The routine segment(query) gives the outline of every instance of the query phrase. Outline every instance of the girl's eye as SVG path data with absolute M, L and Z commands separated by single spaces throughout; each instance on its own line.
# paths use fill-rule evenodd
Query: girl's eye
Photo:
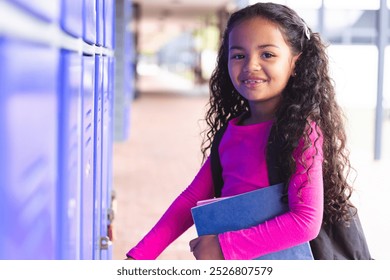
M 239 54 L 235 54 L 230 57 L 233 59 L 239 59 L 237 60 L 242 59 L 246 56 Z
M 274 57 L 274 55 L 268 52 L 266 52 L 262 54 L 262 57 L 268 59 Z

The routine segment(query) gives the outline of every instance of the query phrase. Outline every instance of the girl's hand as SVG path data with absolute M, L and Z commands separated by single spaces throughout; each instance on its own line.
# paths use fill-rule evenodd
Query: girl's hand
M 224 257 L 219 243 L 218 236 L 216 235 L 204 235 L 206 236 L 201 236 L 195 239 L 191 240 L 189 244 L 191 249 L 191 251 L 197 260 L 224 260 Z

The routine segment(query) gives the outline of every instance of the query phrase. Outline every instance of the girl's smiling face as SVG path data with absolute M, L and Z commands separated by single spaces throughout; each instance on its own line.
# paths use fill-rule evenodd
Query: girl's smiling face
M 293 72 L 295 63 L 300 54 L 293 54 L 285 40 L 277 24 L 259 17 L 255 17 L 244 21 L 236 25 L 231 31 L 229 35 L 228 67 L 231 80 L 235 88 L 248 102 L 252 113 L 260 110 L 267 114 L 274 113 L 281 98 L 281 94 Z

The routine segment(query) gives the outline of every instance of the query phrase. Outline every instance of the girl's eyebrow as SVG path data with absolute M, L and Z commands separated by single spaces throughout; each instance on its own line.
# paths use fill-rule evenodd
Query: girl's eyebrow
M 263 44 L 265 45 L 261 45 L 257 46 L 258 49 L 262 49 L 270 47 L 279 48 L 277 45 L 271 44 Z M 229 50 L 243 50 L 244 48 L 240 46 L 236 46 L 234 45 L 230 47 Z

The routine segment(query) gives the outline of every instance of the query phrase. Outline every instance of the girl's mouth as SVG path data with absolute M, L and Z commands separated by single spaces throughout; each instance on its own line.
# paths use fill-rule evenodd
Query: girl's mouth
M 243 83 L 246 84 L 257 84 L 266 82 L 266 80 L 258 79 L 246 79 L 248 80 L 243 80 Z

